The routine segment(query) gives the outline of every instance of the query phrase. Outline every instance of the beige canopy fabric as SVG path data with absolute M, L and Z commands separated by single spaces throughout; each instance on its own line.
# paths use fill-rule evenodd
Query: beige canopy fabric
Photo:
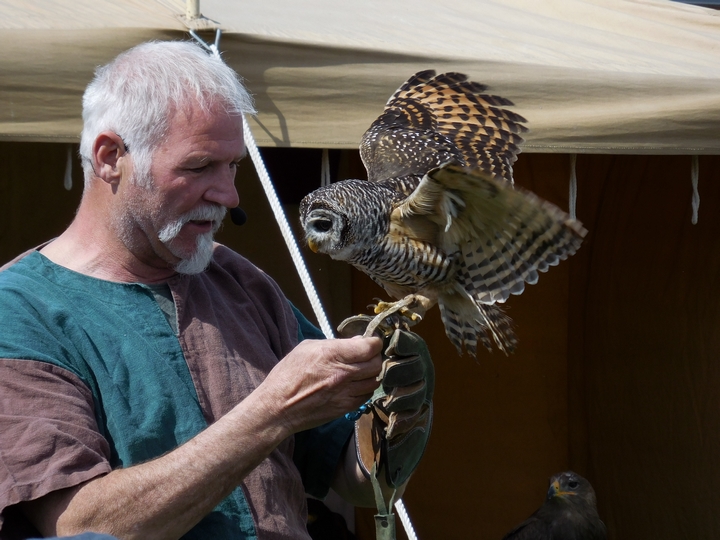
M 720 143 L 720 12 L 663 0 L 458 0 L 441 6 L 436 0 L 361 0 L 340 3 L 330 0 L 242 2 L 200 0 L 203 19 L 187 22 L 181 0 L 0 0 L 0 140 L 77 141 L 80 129 L 80 99 L 94 69 L 128 47 L 147 39 L 188 39 L 187 28 L 223 30 L 220 47 L 226 60 L 242 75 L 256 99 L 259 115 L 250 124 L 260 146 L 356 148 L 362 135 L 394 90 L 412 73 L 425 69 L 462 71 L 515 103 L 514 109 L 527 118 L 529 128 L 524 151 L 537 152 L 718 154 Z M 203 32 L 202 36 L 212 42 L 215 34 Z

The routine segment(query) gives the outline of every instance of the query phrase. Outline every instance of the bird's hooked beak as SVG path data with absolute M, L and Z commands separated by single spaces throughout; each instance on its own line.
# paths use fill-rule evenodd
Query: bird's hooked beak
M 309 248 L 315 253 L 319 252 L 318 251 L 318 247 L 317 243 L 312 240 L 313 239 L 308 239 L 307 242 Z
M 562 491 L 560 484 L 558 480 L 556 480 L 550 485 L 547 496 L 548 496 L 548 499 L 558 496 L 578 495 L 577 493 L 570 491 Z

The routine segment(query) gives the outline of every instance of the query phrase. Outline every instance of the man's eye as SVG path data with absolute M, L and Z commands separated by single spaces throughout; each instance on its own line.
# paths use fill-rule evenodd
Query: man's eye
M 187 170 L 193 173 L 199 173 L 204 171 L 207 167 L 207 165 L 206 165 L 195 168 L 188 168 Z

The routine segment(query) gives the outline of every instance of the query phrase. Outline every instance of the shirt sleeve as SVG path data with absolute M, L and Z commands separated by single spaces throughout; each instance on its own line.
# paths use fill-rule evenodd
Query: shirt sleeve
M 95 418 L 91 392 L 76 375 L 60 367 L 36 360 L 0 359 L 0 473 L 0 536 L 4 536 L 23 524 L 12 523 L 22 515 L 18 512 L 5 512 L 6 508 L 23 501 L 33 500 L 54 491 L 74 486 L 111 471 L 108 442 L 100 435 Z
M 300 472 L 304 487 L 307 494 L 320 499 L 324 499 L 330 489 L 334 473 L 343 453 L 343 451 L 353 432 L 355 422 L 342 417 L 313 429 L 300 432 L 295 435 L 295 447 L 293 459 Z
M 294 315 L 298 323 L 298 343 L 306 339 L 325 339 L 325 336 L 323 332 L 312 324 L 293 304 L 288 301 L 292 309 Z

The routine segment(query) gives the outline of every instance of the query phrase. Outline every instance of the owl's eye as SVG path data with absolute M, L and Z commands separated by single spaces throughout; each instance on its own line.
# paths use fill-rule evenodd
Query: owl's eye
M 312 228 L 319 232 L 325 232 L 329 231 L 332 227 L 332 220 L 320 219 L 318 220 L 314 220 L 311 224 Z
M 576 481 L 572 481 L 568 483 L 568 486 L 572 489 L 576 489 L 579 485 L 580 484 Z

